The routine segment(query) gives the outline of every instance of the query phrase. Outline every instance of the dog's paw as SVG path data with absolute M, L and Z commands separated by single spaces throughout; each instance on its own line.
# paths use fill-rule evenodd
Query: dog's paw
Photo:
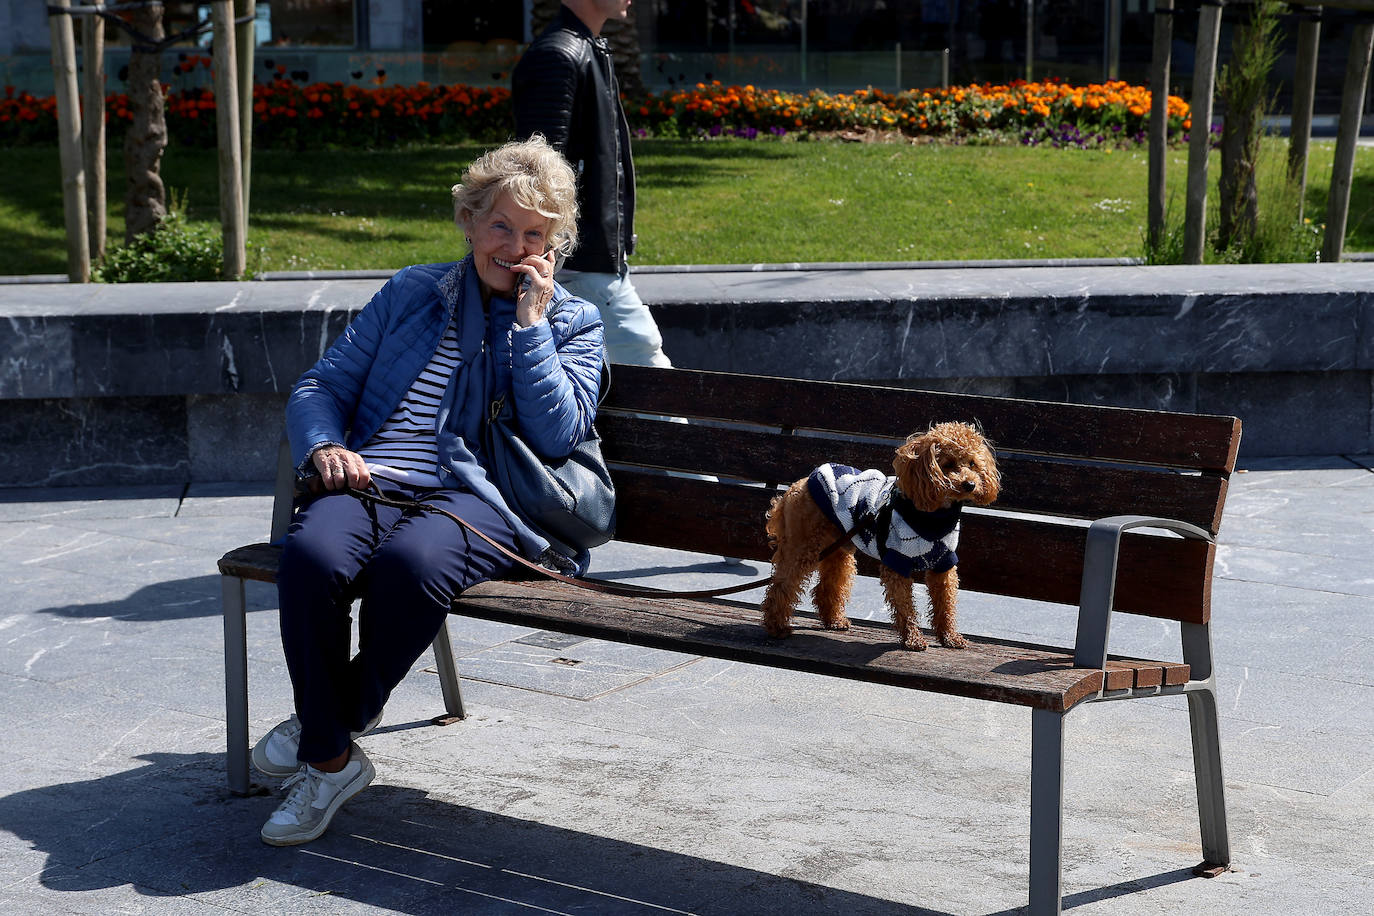
M 822 619 L 822 623 L 824 628 L 832 630 L 849 630 L 851 626 L 850 620 L 845 615 L 840 615 L 839 617 L 831 619 Z
M 784 638 L 789 637 L 792 633 L 792 628 L 790 623 L 781 623 L 770 620 L 764 620 L 761 625 L 769 635 L 775 638 Z
M 957 633 L 947 633 L 939 635 L 939 640 L 942 645 L 948 648 L 955 649 L 964 649 L 969 647 L 969 641 Z
M 928 645 L 925 639 L 918 635 L 917 636 L 904 638 L 901 644 L 907 649 L 913 651 L 923 651 L 927 649 Z

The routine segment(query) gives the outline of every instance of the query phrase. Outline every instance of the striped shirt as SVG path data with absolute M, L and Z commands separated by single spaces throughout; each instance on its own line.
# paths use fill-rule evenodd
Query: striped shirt
M 373 475 L 414 486 L 437 487 L 442 485 L 438 474 L 438 452 L 436 436 L 436 421 L 439 407 L 450 378 L 462 361 L 456 324 L 451 320 L 437 349 L 392 414 L 359 451 Z

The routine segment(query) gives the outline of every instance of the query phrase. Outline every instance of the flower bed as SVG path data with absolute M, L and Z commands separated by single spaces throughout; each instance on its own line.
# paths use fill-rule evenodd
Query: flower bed
M 979 138 L 1080 147 L 1129 145 L 1145 141 L 1151 102 L 1149 89 L 1120 82 L 1079 86 L 1053 81 L 1030 83 L 1020 81 L 1005 85 L 987 84 L 889 93 L 873 88 L 835 95 L 823 92 L 793 93 L 715 83 L 625 99 L 627 117 L 636 136 L 761 138 L 836 133 L 883 134 L 960 141 Z M 257 84 L 254 91 L 254 143 L 265 148 L 307 148 L 325 146 L 379 147 L 399 143 L 499 142 L 509 136 L 513 121 L 507 88 L 419 84 L 401 87 L 311 83 L 287 75 L 284 67 L 276 67 L 270 81 Z M 0 142 L 12 145 L 56 144 L 56 106 L 53 97 L 36 97 L 7 87 L 0 103 Z M 168 132 L 179 145 L 212 146 L 215 142 L 215 100 L 209 87 L 167 88 Z M 1169 137 L 1179 140 L 1190 127 L 1188 105 L 1176 96 L 1168 97 Z M 108 95 L 106 117 L 112 133 L 119 134 L 131 118 L 126 94 Z
M 890 93 L 873 89 L 833 95 L 816 90 L 803 94 L 701 83 L 692 90 L 651 94 L 628 114 L 644 135 L 681 136 L 730 134 L 749 137 L 796 132 L 876 131 L 955 140 L 990 134 L 1014 137 L 1024 143 L 1047 142 L 1057 146 L 1144 143 L 1151 105 L 1150 90 L 1120 82 L 1078 87 L 1055 81 L 1032 83 L 1020 81 L 1005 85 L 986 84 Z M 1190 126 L 1187 103 L 1175 96 L 1168 97 L 1169 136 L 1178 140 Z

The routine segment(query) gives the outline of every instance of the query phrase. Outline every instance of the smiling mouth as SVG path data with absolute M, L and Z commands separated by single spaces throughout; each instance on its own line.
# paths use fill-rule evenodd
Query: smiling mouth
M 509 262 L 493 256 L 491 259 L 493 263 L 508 270 L 512 269 L 515 265 L 515 262 Z

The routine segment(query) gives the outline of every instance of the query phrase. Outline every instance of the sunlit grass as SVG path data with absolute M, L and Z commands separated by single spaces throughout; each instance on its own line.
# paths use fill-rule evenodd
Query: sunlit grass
M 1038 147 L 647 140 L 635 144 L 639 186 L 637 264 L 956 260 L 1141 256 L 1146 218 L 1147 155 L 1144 149 L 1109 152 Z M 450 188 L 481 146 L 461 146 L 383 151 L 256 152 L 253 163 L 250 234 L 258 270 L 394 268 L 410 263 L 449 260 L 462 254 L 461 238 L 451 221 Z M 60 178 L 55 150 L 13 149 L 0 154 L 0 274 L 63 273 L 66 268 Z M 171 147 L 161 171 L 166 184 L 187 194 L 192 222 L 218 220 L 215 153 Z M 1374 149 L 1359 149 L 1347 231 L 1347 250 L 1374 250 Z M 1334 143 L 1315 141 L 1309 171 L 1306 215 L 1323 223 Z M 124 180 L 118 151 L 110 155 L 110 240 L 122 241 Z M 1171 207 L 1183 207 L 1187 151 L 1174 149 L 1167 154 Z

